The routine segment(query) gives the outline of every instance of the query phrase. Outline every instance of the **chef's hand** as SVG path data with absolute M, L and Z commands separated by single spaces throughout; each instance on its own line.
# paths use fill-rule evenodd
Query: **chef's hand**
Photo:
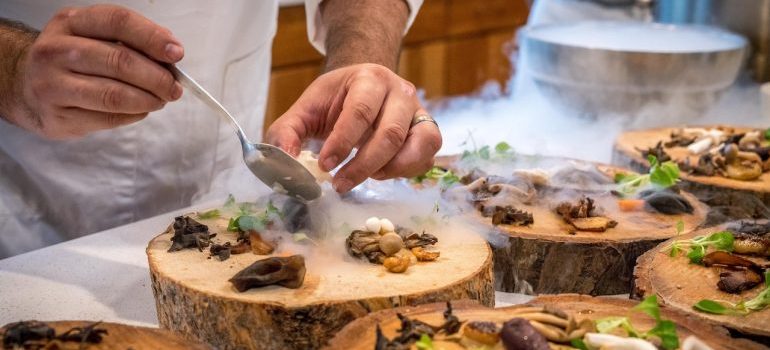
M 184 53 L 181 44 L 169 31 L 137 13 L 123 7 L 104 5 L 91 7 L 62 9 L 52 18 L 29 48 L 21 64 L 20 89 L 20 102 L 26 105 L 26 115 L 13 120 L 17 125 L 51 139 L 68 139 L 80 137 L 98 130 L 113 128 L 139 121 L 151 112 L 162 108 L 166 102 L 180 99 L 182 88 L 169 71 L 157 62 L 174 63 L 182 59 Z
M 289 110 L 271 125 L 267 133 L 267 141 L 280 147 L 296 157 L 304 140 L 312 138 L 326 138 L 319 155 L 319 166 L 326 171 L 333 169 L 346 159 L 354 147 L 359 147 L 355 157 L 338 171 L 333 181 L 334 188 L 339 192 L 347 192 L 367 178 L 384 179 L 402 176 L 410 177 L 425 173 L 433 164 L 434 156 L 441 146 L 442 140 L 438 127 L 429 121 L 410 126 L 415 115 L 427 114 L 416 97 L 414 85 L 401 78 L 386 67 L 374 64 L 358 64 L 336 69 L 319 76 L 305 91 Z

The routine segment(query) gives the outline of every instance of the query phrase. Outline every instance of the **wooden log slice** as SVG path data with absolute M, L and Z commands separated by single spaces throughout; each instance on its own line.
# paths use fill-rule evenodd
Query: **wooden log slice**
M 198 350 L 211 349 L 210 347 L 201 343 L 188 340 L 166 330 L 155 328 L 141 327 L 107 322 L 103 322 L 98 325 L 99 329 L 104 329 L 108 332 L 98 344 L 86 344 L 81 348 L 79 342 L 61 342 L 57 349 L 66 350 L 71 349 L 94 350 L 108 349 L 112 350 L 117 349 L 150 350 L 162 349 L 173 350 Z M 44 323 L 55 329 L 57 335 L 76 327 L 85 327 L 94 323 L 90 321 L 54 321 Z M 0 340 L 4 337 L 7 325 L 0 329 Z
M 550 206 L 536 204 L 516 208 L 531 212 L 535 222 L 531 226 L 492 225 L 491 220 L 474 211 L 472 215 L 503 236 L 504 244 L 493 244 L 495 271 L 495 289 L 499 291 L 532 294 L 574 293 L 592 295 L 628 294 L 631 290 L 633 271 L 637 258 L 663 241 L 676 235 L 676 224 L 680 219 L 684 222 L 685 232 L 691 231 L 703 221 L 707 212 L 707 207 L 690 194 L 683 194 L 695 209 L 693 214 L 681 215 L 667 215 L 643 211 L 625 212 L 619 211 L 616 198 L 608 193 L 601 196 L 593 196 L 597 205 L 612 213 L 610 217 L 618 222 L 618 226 L 603 232 L 590 232 L 580 231 L 573 235 L 568 233 L 569 227 Z M 631 170 L 600 164 L 593 164 L 610 178 L 619 172 L 631 174 Z M 565 158 L 541 157 L 552 163 L 560 159 L 564 162 L 590 163 Z M 451 168 L 454 158 L 442 158 L 438 163 Z M 574 194 L 568 200 L 576 200 L 580 195 Z
M 203 341 L 219 349 L 317 349 L 346 324 L 373 311 L 408 305 L 414 305 L 463 298 L 473 299 L 491 307 L 494 303 L 491 250 L 486 242 L 476 235 L 470 234 L 461 242 L 442 241 L 440 233 L 436 247 L 441 253 L 440 258 L 433 262 L 417 263 L 402 274 L 387 273 L 382 266 L 354 260 L 347 256 L 330 257 L 324 263 L 334 267 L 313 265 L 309 260 L 303 286 L 297 289 L 289 289 L 277 286 L 252 289 L 242 293 L 237 292 L 228 281 L 234 274 L 254 262 L 267 257 L 249 253 L 233 255 L 227 260 L 207 259 L 208 253 L 190 249 L 168 253 L 172 231 L 167 231 L 151 241 L 147 249 L 153 289 L 160 323 L 162 327 L 181 333 L 188 338 Z M 235 240 L 235 234 L 226 231 L 227 219 L 199 220 L 219 235 L 215 239 Z
M 632 297 L 641 298 L 654 294 L 658 296 L 658 300 L 672 309 L 686 313 L 697 319 L 726 327 L 749 336 L 754 335 L 764 343 L 770 344 L 770 308 L 743 316 L 714 315 L 695 311 L 692 306 L 702 299 L 720 300 L 735 303 L 753 298 L 762 290 L 762 285 L 736 295 L 723 292 L 718 289 L 719 274 L 717 269 L 689 263 L 689 259 L 683 256 L 672 258 L 665 249 L 672 241 L 668 241 L 641 256 L 634 273 L 635 281 Z M 722 230 L 711 228 L 697 231 L 675 239 L 688 239 L 698 235 L 707 235 Z M 770 264 L 768 259 L 741 255 L 743 257 L 765 265 Z
M 540 296 L 526 304 L 496 309 L 491 309 L 470 301 L 453 301 L 453 313 L 462 321 L 488 321 L 500 324 L 514 317 L 513 313 L 519 308 L 533 305 L 554 307 L 575 316 L 577 321 L 588 319 L 594 320 L 611 316 L 629 316 L 633 325 L 639 329 L 646 330 L 654 326 L 654 320 L 638 312 L 628 312 L 637 303 L 631 300 L 605 297 L 595 297 L 573 294 Z M 377 312 L 356 320 L 344 327 L 329 343 L 325 349 L 373 350 L 376 340 L 376 326 L 379 324 L 385 336 L 392 339 L 400 327 L 400 322 L 396 313 L 431 324 L 441 324 L 446 306 L 443 302 L 412 307 L 405 307 Z M 725 329 L 715 326 L 701 323 L 694 319 L 673 310 L 662 308 L 661 313 L 662 317 L 674 321 L 677 325 L 677 332 L 681 341 L 691 335 L 695 335 L 716 350 L 743 350 L 766 349 L 760 345 L 744 339 L 733 339 Z
M 717 176 L 702 176 L 682 174 L 682 188 L 694 195 L 711 206 L 729 208 L 726 219 L 759 218 L 770 218 L 770 210 L 766 206 L 770 206 L 770 172 L 764 172 L 758 180 L 748 181 L 743 181 Z M 624 132 L 617 139 L 613 148 L 612 163 L 642 172 L 648 171 L 649 163 L 639 150 L 653 147 L 660 141 L 666 141 L 670 139 L 670 134 L 677 128 L 659 128 Z M 679 161 L 689 157 L 691 164 L 697 164 L 698 156 L 690 155 L 685 147 L 674 147 L 665 149 L 674 161 Z M 745 132 L 753 129 L 735 127 L 736 132 Z

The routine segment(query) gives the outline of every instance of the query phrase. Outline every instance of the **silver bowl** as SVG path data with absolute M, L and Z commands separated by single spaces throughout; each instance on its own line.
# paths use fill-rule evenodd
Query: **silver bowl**
M 743 37 L 713 27 L 694 25 L 670 25 L 636 22 L 616 22 L 607 21 L 554 24 L 535 26 L 521 30 L 521 70 L 532 77 L 544 95 L 573 113 L 592 116 L 610 114 L 634 116 L 648 109 L 663 117 L 691 118 L 702 114 L 735 81 L 744 60 L 746 41 Z

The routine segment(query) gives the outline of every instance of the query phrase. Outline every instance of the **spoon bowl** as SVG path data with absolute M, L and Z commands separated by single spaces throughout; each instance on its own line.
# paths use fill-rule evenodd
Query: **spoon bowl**
M 175 66 L 170 65 L 169 69 L 182 86 L 191 91 L 194 95 L 222 117 L 229 121 L 234 128 L 241 143 L 244 161 L 248 169 L 259 179 L 274 191 L 283 193 L 302 200 L 309 201 L 320 197 L 321 189 L 313 175 L 299 162 L 293 157 L 281 149 L 272 145 L 261 143 L 254 143 L 250 142 L 233 116 L 210 94 L 191 77 Z

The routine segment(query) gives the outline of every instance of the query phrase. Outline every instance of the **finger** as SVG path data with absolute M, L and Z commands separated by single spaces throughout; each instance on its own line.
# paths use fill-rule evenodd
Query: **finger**
M 291 155 L 295 157 L 299 155 L 303 141 L 307 136 L 307 126 L 302 122 L 302 118 L 297 117 L 292 108 L 290 110 L 278 119 L 269 127 L 265 137 L 266 142 L 282 149 Z
M 428 122 L 423 122 L 413 126 L 410 130 L 404 145 L 401 149 L 391 161 L 378 171 L 373 174 L 372 178 L 382 180 L 397 177 L 413 177 L 421 175 L 428 171 L 433 165 L 435 155 L 442 145 L 442 138 L 439 129 L 435 124 Z
M 67 68 L 74 72 L 111 78 L 134 86 L 151 93 L 164 101 L 174 101 L 182 96 L 182 86 L 177 82 L 169 71 L 147 57 L 128 47 L 112 43 L 79 37 L 66 37 L 57 44 L 67 49 L 67 54 L 61 56 Z
M 97 5 L 80 9 L 70 10 L 68 21 L 70 31 L 75 35 L 104 40 L 121 42 L 159 61 L 170 63 L 178 62 L 184 55 L 184 51 L 180 43 L 171 33 L 168 29 L 156 24 L 143 16 L 129 9 L 111 5 Z
M 367 77 L 355 80 L 350 86 L 344 100 L 342 110 L 331 132 L 327 138 L 319 154 L 320 163 L 322 170 L 329 171 L 338 166 L 340 162 L 347 158 L 351 151 L 359 142 L 364 134 L 371 129 L 376 120 L 387 94 L 387 85 Z
M 122 126 L 131 124 L 143 120 L 149 113 L 132 114 L 110 113 L 96 111 L 73 107 L 63 108 L 59 114 L 66 124 L 65 130 L 76 135 L 84 135 L 91 132 L 115 128 Z
M 122 114 L 139 114 L 158 110 L 164 106 L 164 102 L 155 96 L 145 91 L 130 85 L 112 79 L 76 74 L 63 76 L 57 84 L 65 88 L 55 89 L 50 98 L 52 103 L 66 107 L 77 107 L 90 110 Z
M 371 138 L 361 147 L 354 158 L 339 170 L 333 181 L 334 188 L 341 193 L 348 191 L 363 181 L 373 173 L 387 164 L 402 147 L 407 136 L 413 113 L 416 109 L 414 98 L 397 89 L 392 89 L 387 97 L 382 109 L 382 115 Z

